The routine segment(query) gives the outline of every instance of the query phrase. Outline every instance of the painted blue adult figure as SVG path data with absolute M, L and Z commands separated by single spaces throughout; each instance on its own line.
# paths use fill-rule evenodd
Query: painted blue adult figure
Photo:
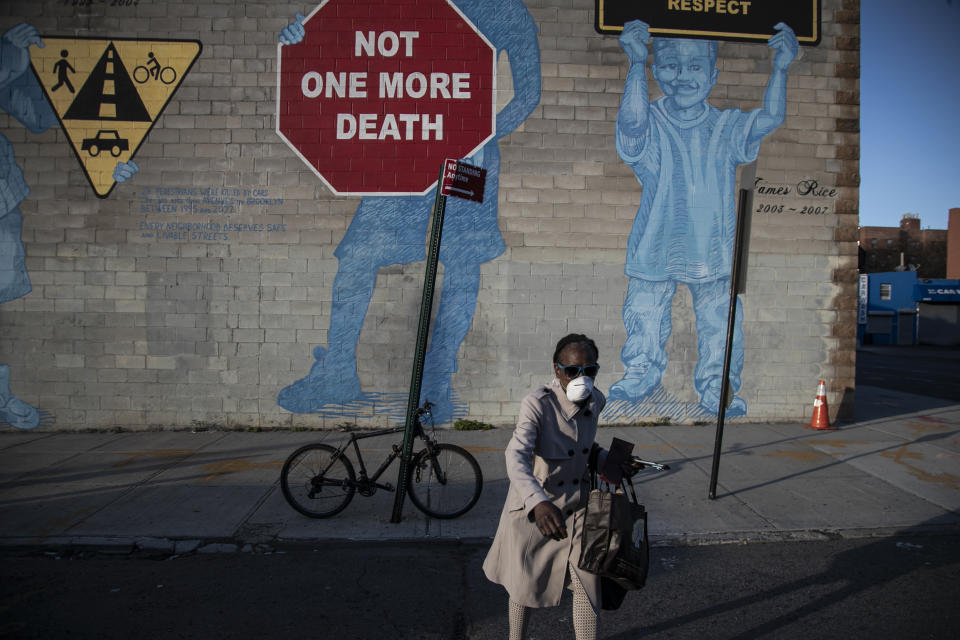
M 11 28 L 0 37 L 0 107 L 33 133 L 41 133 L 56 125 L 58 121 L 30 67 L 29 46 L 34 45 L 43 49 L 44 44 L 36 29 L 27 23 L 21 23 Z M 20 168 L 16 163 L 13 146 L 6 137 L 0 134 L 0 304 L 28 295 L 32 288 L 25 264 L 25 249 L 21 238 L 23 218 L 19 205 L 30 192 Z M 8 364 L 0 363 L 0 420 L 18 429 L 34 429 L 40 424 L 40 413 L 36 408 L 14 396 L 10 388 L 11 369 Z M 138 171 L 136 164 L 119 162 L 113 174 L 118 183 L 126 180 Z
M 671 303 L 680 282 L 691 291 L 698 335 L 698 360 L 693 381 L 704 411 L 718 412 L 729 300 L 730 277 L 735 226 L 735 173 L 738 165 L 756 160 L 763 137 L 778 128 L 785 120 L 787 71 L 798 52 L 798 41 L 789 26 L 779 23 L 768 44 L 776 52 L 762 108 L 746 112 L 738 109 L 719 110 L 706 101 L 718 78 L 717 59 L 718 44 L 714 41 L 667 38 L 653 38 L 653 74 L 664 95 L 653 103 L 649 101 L 645 67 L 650 39 L 649 25 L 636 20 L 625 25 L 619 41 L 630 63 L 617 120 L 616 145 L 620 158 L 632 167 L 643 187 L 641 202 L 628 243 L 625 272 L 629 279 L 623 311 L 626 339 L 621 355 L 625 368 L 624 377 L 609 388 L 609 399 L 637 402 L 652 394 L 659 386 L 667 364 L 666 346 L 671 330 Z M 742 307 L 738 298 L 730 381 L 734 394 L 740 389 L 743 358 Z M 744 399 L 735 395 L 725 415 L 732 417 L 746 415 L 747 407 Z
M 440 298 L 425 364 L 421 396 L 435 403 L 434 418 L 440 423 L 449 421 L 455 412 L 455 397 L 451 387 L 451 376 L 457 369 L 457 352 L 471 325 L 480 284 L 480 265 L 501 255 L 506 248 L 497 222 L 500 155 L 498 140 L 516 129 L 540 102 L 541 76 L 536 24 L 521 0 L 454 0 L 454 4 L 474 23 L 500 53 L 507 53 L 513 79 L 514 98 L 497 114 L 495 137 L 467 160 L 488 170 L 484 203 L 451 198 L 448 203 L 439 258 L 444 267 Z M 339 263 L 333 286 L 328 346 L 313 349 L 316 360 L 307 376 L 279 392 L 278 405 L 295 412 L 312 412 L 327 404 L 341 404 L 365 398 L 357 373 L 357 343 L 380 267 L 425 260 L 425 241 L 435 194 L 433 190 L 422 196 L 364 196 L 336 253 Z M 302 16 L 283 30 L 279 39 L 286 45 L 303 38 Z
M 34 27 L 26 24 L 20 24 L 7 31 L 0 39 L 0 107 L 33 133 L 41 133 L 57 123 L 56 118 L 29 68 L 29 45 L 44 46 Z M 19 204 L 30 193 L 20 168 L 16 163 L 13 145 L 0 133 L 0 303 L 16 299 L 29 293 L 32 289 L 25 265 L 25 252 L 21 237 L 23 220 Z M 10 368 L 8 364 L 0 364 L 0 418 L 18 429 L 32 429 L 39 425 L 40 415 L 36 408 L 14 396 L 10 388 Z

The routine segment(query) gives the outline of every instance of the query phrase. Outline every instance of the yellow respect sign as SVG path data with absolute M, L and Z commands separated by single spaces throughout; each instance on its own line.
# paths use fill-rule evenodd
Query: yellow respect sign
M 199 41 L 43 36 L 44 48 L 31 47 L 31 61 L 34 72 L 56 114 L 97 197 L 106 198 L 115 185 L 112 174 L 117 163 L 131 160 L 180 85 L 203 48 Z

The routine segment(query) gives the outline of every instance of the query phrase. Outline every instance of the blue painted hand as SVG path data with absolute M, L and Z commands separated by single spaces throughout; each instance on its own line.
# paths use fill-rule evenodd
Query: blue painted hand
M 304 16 L 297 12 L 295 21 L 282 29 L 278 37 L 279 41 L 285 45 L 292 45 L 298 43 L 303 40 L 305 33 L 303 25 Z
M 650 41 L 649 25 L 639 20 L 635 20 L 626 23 L 619 39 L 620 44 L 632 64 L 644 64 L 649 54 L 647 45 Z
M 118 183 L 124 182 L 140 171 L 138 167 L 132 160 L 128 162 L 118 162 L 118 163 L 113 172 L 113 179 Z
M 778 33 L 771 37 L 768 42 L 768 46 L 776 51 L 773 63 L 774 70 L 786 71 L 797 56 L 799 49 L 799 43 L 792 29 L 787 24 L 780 22 L 775 27 Z

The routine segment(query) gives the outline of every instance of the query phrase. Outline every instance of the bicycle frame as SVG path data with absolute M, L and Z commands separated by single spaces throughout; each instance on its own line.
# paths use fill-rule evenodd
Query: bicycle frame
M 331 459 L 330 463 L 322 473 L 326 473 L 339 456 L 346 456 L 346 452 L 352 444 L 359 469 L 358 477 L 354 484 L 361 489 L 365 484 L 370 483 L 377 488 L 393 492 L 394 488 L 390 483 L 382 484 L 376 482 L 382 474 L 396 458 L 400 457 L 401 453 L 400 446 L 394 443 L 391 447 L 391 451 L 375 472 L 369 476 L 357 441 L 375 437 L 403 432 L 406 428 L 401 426 L 373 431 L 368 433 L 352 434 L 346 444 L 336 449 L 337 455 Z M 426 435 L 421 421 L 417 417 L 414 427 L 414 436 L 419 438 L 425 442 L 429 449 L 434 441 Z

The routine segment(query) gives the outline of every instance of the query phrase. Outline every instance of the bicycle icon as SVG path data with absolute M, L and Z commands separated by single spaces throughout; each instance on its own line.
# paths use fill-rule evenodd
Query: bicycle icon
M 152 78 L 158 80 L 167 85 L 171 84 L 176 80 L 177 76 L 176 70 L 169 66 L 162 66 L 156 58 L 154 52 L 149 52 L 148 55 L 149 60 L 143 65 L 136 66 L 133 72 L 133 78 L 138 84 L 143 84 Z

